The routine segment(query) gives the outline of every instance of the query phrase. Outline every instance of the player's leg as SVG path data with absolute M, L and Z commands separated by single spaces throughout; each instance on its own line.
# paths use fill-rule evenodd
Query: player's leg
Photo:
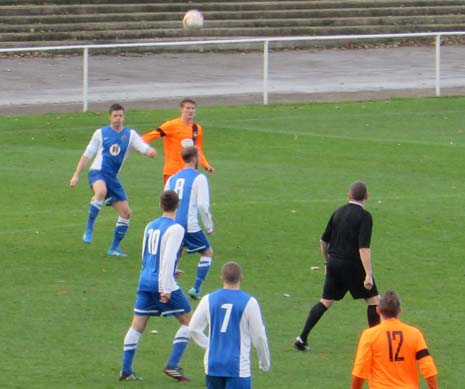
M 210 248 L 202 253 L 197 267 L 196 278 L 193 287 L 189 292 L 190 296 L 197 299 L 200 298 L 201 287 L 209 272 L 212 264 L 213 251 L 210 246 Z
M 226 377 L 211 376 L 207 375 L 206 378 L 206 388 L 209 389 L 226 389 Z
M 225 389 L 251 389 L 252 385 L 251 380 L 252 382 L 251 377 L 226 377 L 226 384 Z
M 184 240 L 184 243 L 187 248 L 187 252 L 190 254 L 198 252 L 201 256 L 197 268 L 196 279 L 193 286 L 187 294 L 194 299 L 199 299 L 200 295 L 201 287 L 207 276 L 210 270 L 212 262 L 213 251 L 209 242 L 204 232 L 202 230 L 194 233 L 186 233 Z
M 380 323 L 380 316 L 377 311 L 376 309 L 379 304 L 380 295 L 375 295 L 377 296 L 371 297 L 366 299 L 367 305 L 367 315 L 368 323 L 369 327 L 372 327 Z
M 344 263 L 337 259 L 334 259 L 330 257 L 326 269 L 325 282 L 323 288 L 323 295 L 319 302 L 312 307 L 308 315 L 303 329 L 300 335 L 293 344 L 295 348 L 300 351 L 309 351 L 308 338 L 309 334 L 325 313 L 332 305 L 334 301 L 341 300 L 346 293 L 348 289 L 346 285 L 344 274 L 345 274 Z
M 299 337 L 296 338 L 294 345 L 297 350 L 302 351 L 310 351 L 310 347 L 308 344 L 308 337 L 311 331 L 314 327 L 319 321 L 324 314 L 331 306 L 335 302 L 332 300 L 322 298 L 321 300 L 312 307 L 308 315 L 302 331 Z
M 88 218 L 87 222 L 86 229 L 83 235 L 83 241 L 88 244 L 92 243 L 94 224 L 97 217 L 101 209 L 104 200 L 107 193 L 107 187 L 105 181 L 101 179 L 96 179 L 94 182 L 89 174 L 89 179 L 94 194 L 90 201 L 89 207 Z
M 379 295 L 374 277 L 373 280 L 373 286 L 369 289 L 364 288 L 365 272 L 362 265 L 357 265 L 353 271 L 353 280 L 352 284 L 350 288 L 350 293 L 354 299 L 364 299 L 367 303 L 367 316 L 368 326 L 372 327 L 380 323 L 380 317 L 376 310 L 379 303 Z
M 120 243 L 125 236 L 127 232 L 129 225 L 130 218 L 131 214 L 127 199 L 122 201 L 116 201 L 112 203 L 113 208 L 115 209 L 118 214 L 118 217 L 114 232 L 113 240 L 111 246 L 108 251 L 108 255 L 121 256 L 127 256 L 119 248 Z
M 132 322 L 124 339 L 122 366 L 119 381 L 128 380 L 136 380 L 141 379 L 133 372 L 133 363 L 140 340 L 149 319 L 151 315 L 158 316 L 160 313 L 157 307 L 157 294 L 139 291 L 137 294 L 134 310 L 134 314 Z
M 163 316 L 172 316 L 176 311 L 176 318 L 181 325 L 175 335 L 172 346 L 172 350 L 165 368 L 164 373 L 173 378 L 179 381 L 189 381 L 190 379 L 184 375 L 182 368 L 180 368 L 180 361 L 187 347 L 190 336 L 189 325 L 192 315 L 192 313 L 190 305 L 181 289 L 179 289 L 171 293 L 171 300 L 166 304 L 161 304 L 165 306 L 164 309 Z

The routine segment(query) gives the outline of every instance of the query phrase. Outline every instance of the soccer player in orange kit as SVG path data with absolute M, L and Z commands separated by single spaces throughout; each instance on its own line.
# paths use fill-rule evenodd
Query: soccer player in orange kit
M 376 326 L 367 329 L 362 333 L 357 350 L 352 373 L 352 389 L 361 389 L 365 380 L 368 379 L 369 389 L 410 389 L 419 388 L 418 367 L 426 382 L 429 389 L 438 389 L 437 377 L 438 373 L 433 359 L 429 352 L 422 333 L 419 329 L 401 322 L 397 317 L 400 312 L 400 299 L 396 291 L 388 290 L 381 297 L 377 309 L 381 317 L 381 323 Z
M 147 144 L 158 138 L 163 138 L 165 162 L 163 170 L 163 181 L 165 185 L 168 178 L 184 168 L 185 164 L 181 156 L 181 151 L 183 147 L 195 145 L 199 151 L 200 157 L 200 165 L 212 175 L 215 170 L 210 164 L 204 155 L 202 147 L 203 133 L 202 127 L 193 121 L 196 111 L 196 102 L 189 98 L 185 98 L 180 103 L 179 109 L 181 114 L 179 118 L 167 121 L 158 128 L 147 133 L 141 137 Z

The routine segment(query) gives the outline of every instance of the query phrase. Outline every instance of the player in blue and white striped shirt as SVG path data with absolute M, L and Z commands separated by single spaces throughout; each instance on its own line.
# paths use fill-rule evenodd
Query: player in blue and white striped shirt
M 188 325 L 192 315 L 190 305 L 186 297 L 176 282 L 178 260 L 177 255 L 181 246 L 184 234 L 184 228 L 174 220 L 179 201 L 177 194 L 173 191 L 164 191 L 160 197 L 160 206 L 163 211 L 162 216 L 149 223 L 145 228 L 142 249 L 142 264 L 137 291 L 133 320 L 124 340 L 123 362 L 119 380 L 123 381 L 140 380 L 133 370 L 133 361 L 142 335 L 151 316 L 175 316 L 181 325 L 174 338 L 172 351 L 164 371 L 167 375 L 179 381 L 189 381 L 179 366 L 180 360 L 187 346 L 189 338 L 189 332 Z
M 176 191 L 180 199 L 180 207 L 176 216 L 176 221 L 182 225 L 185 229 L 184 245 L 189 253 L 200 253 L 200 259 L 197 267 L 197 271 L 195 283 L 188 293 L 194 299 L 199 299 L 201 286 L 209 271 L 212 263 L 213 251 L 209 242 L 199 223 L 199 214 L 208 236 L 213 232 L 213 222 L 209 207 L 210 207 L 209 185 L 206 176 L 197 170 L 200 158 L 199 151 L 196 146 L 187 146 L 182 149 L 181 155 L 185 163 L 185 168 L 169 178 L 164 188 Z
M 251 388 L 251 378 L 250 357 L 251 343 L 257 350 L 260 369 L 266 372 L 270 367 L 270 354 L 265 330 L 259 305 L 255 298 L 240 290 L 240 285 L 242 274 L 240 266 L 234 262 L 228 262 L 222 267 L 221 278 L 224 288 L 213 292 L 204 296 L 195 311 L 189 326 L 191 335 L 195 342 L 205 349 L 204 363 L 207 389 L 246 389 Z M 209 337 L 205 335 L 204 330 L 209 325 Z
M 127 196 L 123 187 L 117 176 L 124 162 L 132 149 L 151 158 L 155 157 L 156 151 L 144 142 L 135 130 L 123 127 L 124 117 L 124 108 L 119 104 L 113 104 L 110 108 L 110 124 L 95 131 L 84 153 L 81 157 L 69 185 L 74 188 L 78 182 L 80 173 L 91 159 L 95 157 L 89 171 L 89 183 L 94 194 L 90 202 L 87 226 L 83 236 L 83 241 L 88 244 L 92 242 L 94 224 L 103 204 L 111 205 L 119 215 L 114 232 L 114 237 L 107 255 L 120 256 L 127 256 L 120 250 L 119 245 L 128 230 L 131 213 L 129 208 Z

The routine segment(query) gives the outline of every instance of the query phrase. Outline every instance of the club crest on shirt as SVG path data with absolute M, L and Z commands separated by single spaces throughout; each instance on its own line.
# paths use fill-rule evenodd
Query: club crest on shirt
M 120 145 L 116 144 L 112 144 L 114 145 L 110 146 L 109 151 L 112 156 L 118 156 L 120 154 L 121 150 Z
M 122 139 L 123 142 L 126 142 L 128 139 L 129 138 L 125 135 L 123 135 L 121 139 Z

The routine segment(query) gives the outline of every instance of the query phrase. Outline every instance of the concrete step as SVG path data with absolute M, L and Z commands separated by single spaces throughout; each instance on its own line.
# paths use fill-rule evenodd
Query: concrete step
M 393 17 L 345 18 L 323 18 L 301 19 L 265 19 L 231 20 L 224 21 L 220 20 L 207 20 L 204 26 L 203 31 L 210 29 L 227 29 L 250 28 L 262 29 L 265 28 L 285 28 L 289 26 L 298 27 L 324 27 L 335 26 L 344 27 L 356 25 L 359 26 L 390 26 L 431 25 L 465 25 L 465 14 L 461 15 L 453 15 L 427 16 L 420 18 L 414 16 L 406 17 Z M 122 22 L 76 23 L 50 24 L 24 25 L 6 25 L 0 24 L 0 34 L 9 33 L 25 33 L 36 34 L 70 32 L 77 32 L 84 31 L 89 32 L 123 30 L 127 31 L 138 30 L 177 30 L 182 28 L 182 24 L 180 20 L 169 21 L 146 21 Z
M 94 43 L 105 43 L 147 39 L 177 38 L 181 39 L 187 37 L 223 37 L 232 35 L 238 37 L 248 36 L 269 37 L 273 36 L 332 35 L 367 34 L 396 33 L 435 31 L 459 31 L 465 29 L 465 22 L 460 24 L 441 24 L 411 25 L 407 27 L 400 25 L 388 26 L 384 25 L 368 26 L 331 26 L 319 27 L 297 26 L 283 28 L 275 27 L 251 28 L 211 28 L 196 32 L 187 32 L 181 29 L 151 29 L 99 31 L 85 31 L 50 33 L 0 33 L 1 46 L 5 47 L 4 42 L 12 41 L 23 42 L 41 41 L 45 43 L 51 41 L 90 41 Z
M 336 10 L 332 9 L 304 10 L 289 10 L 285 11 L 279 10 L 249 11 L 244 11 L 239 13 L 232 11 L 214 11 L 204 12 L 205 21 L 218 20 L 265 19 L 287 18 L 291 19 L 332 18 L 369 17 L 416 16 L 451 15 L 461 15 L 465 14 L 465 5 L 460 7 L 456 6 L 447 7 L 425 8 L 406 7 L 394 8 L 390 7 L 384 8 L 357 8 Z M 5 16 L 0 13 L 0 23 L 5 25 L 14 24 L 30 24 L 73 23 L 124 21 L 154 21 L 181 20 L 185 12 L 150 12 L 118 13 L 103 13 L 72 15 L 37 15 Z
M 406 7 L 423 7 L 464 6 L 464 0 L 443 0 L 439 1 L 417 0 L 404 0 L 378 1 L 374 0 L 370 1 L 365 0 L 337 1 L 303 1 L 274 1 L 236 2 L 232 1 L 228 2 L 200 2 L 190 3 L 186 2 L 168 3 L 153 2 L 147 3 L 116 4 L 112 2 L 108 4 L 94 4 L 96 3 L 78 5 L 74 4 L 70 5 L 58 5 L 54 4 L 39 6 L 0 6 L 0 12 L 3 16 L 24 15 L 49 15 L 72 14 L 119 13 L 126 14 L 134 12 L 183 12 L 194 7 L 206 12 L 211 11 L 244 11 L 273 9 L 278 10 L 294 10 L 305 9 L 310 10 L 325 9 L 370 8 L 389 7 L 393 8 Z
M 223 39 L 229 37 L 259 37 L 305 35 L 342 35 L 465 30 L 465 0 L 301 0 L 287 1 L 245 0 L 241 1 L 209 0 L 182 2 L 175 0 L 163 0 L 159 1 L 137 0 L 130 2 L 126 0 L 0 0 L 0 47 L 44 45 L 72 43 L 76 44 L 154 41 L 197 39 Z M 187 32 L 182 29 L 181 21 L 185 11 L 192 8 L 201 9 L 205 17 L 205 26 L 201 31 Z M 287 45 L 307 47 L 316 43 L 296 43 Z M 285 47 L 285 43 L 272 45 Z M 214 46 L 207 45 L 207 50 Z
M 61 5 L 73 5 L 96 4 L 127 4 L 129 0 L 54 0 L 50 1 L 38 0 L 1 0 L 1 5 L 44 5 L 48 4 Z M 170 4 L 187 3 L 177 0 L 161 0 L 157 1 L 149 0 L 138 0 L 130 2 L 133 4 L 161 3 L 166 4 Z M 200 3 L 200 4 L 207 3 L 222 3 L 231 2 L 231 0 L 204 0 L 200 1 L 188 1 L 193 7 Z M 263 2 L 272 3 L 272 1 L 266 0 L 241 0 L 240 3 L 252 2 L 250 3 Z M 294 2 L 299 1 L 304 2 L 308 2 L 308 0 L 294 0 Z
M 463 0 L 309 0 L 278 1 L 260 0 L 242 0 L 238 1 L 224 0 L 207 0 L 183 2 L 178 0 L 161 0 L 157 1 L 149 0 L 137 0 L 129 2 L 126 0 L 50 0 L 1 0 L 0 6 L 39 6 L 43 7 L 50 6 L 72 6 L 95 5 L 108 5 L 123 4 L 127 6 L 142 4 L 156 4 L 161 6 L 180 5 L 188 5 L 192 8 L 197 8 L 212 4 L 215 5 L 235 4 L 239 5 L 248 3 L 253 4 L 266 3 L 269 7 L 279 3 L 286 3 L 290 5 L 297 3 L 306 3 L 313 8 L 326 8 L 330 7 L 335 8 L 354 7 L 361 6 L 366 7 L 382 5 L 389 6 L 422 6 L 463 5 Z

